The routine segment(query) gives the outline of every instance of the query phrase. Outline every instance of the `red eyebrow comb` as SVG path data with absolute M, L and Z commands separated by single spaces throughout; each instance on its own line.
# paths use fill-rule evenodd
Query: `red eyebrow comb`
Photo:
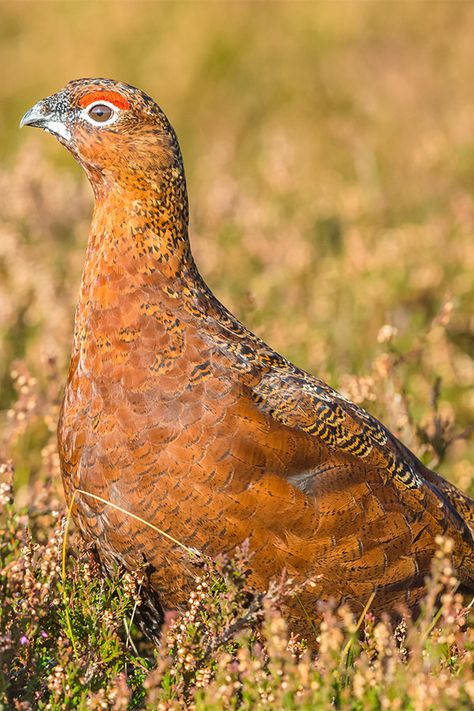
M 110 91 L 97 91 L 85 95 L 79 100 L 79 104 L 84 108 L 93 102 L 101 100 L 107 101 L 113 104 L 120 109 L 127 109 L 130 105 L 128 101 L 119 93 Z

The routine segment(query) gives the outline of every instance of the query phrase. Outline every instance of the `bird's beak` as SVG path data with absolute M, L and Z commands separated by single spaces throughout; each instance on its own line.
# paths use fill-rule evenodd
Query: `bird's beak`
M 19 127 L 21 128 L 26 125 L 43 128 L 46 122 L 53 117 L 45 111 L 45 107 L 43 102 L 38 102 L 24 114 L 20 122 Z
M 56 113 L 51 111 L 44 101 L 39 101 L 25 113 L 20 122 L 19 127 L 27 126 L 38 127 L 43 129 L 62 139 L 67 142 L 71 140 L 71 134 L 64 122 L 60 120 Z

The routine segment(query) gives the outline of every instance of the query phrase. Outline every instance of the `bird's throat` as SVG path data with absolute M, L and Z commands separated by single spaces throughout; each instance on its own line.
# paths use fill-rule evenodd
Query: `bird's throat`
M 75 344 L 77 349 L 91 328 L 104 332 L 104 324 L 110 324 L 110 329 L 121 328 L 133 318 L 131 311 L 136 310 L 140 300 L 147 299 L 159 305 L 167 291 L 175 293 L 178 297 L 183 284 L 189 283 L 189 276 L 196 271 L 190 250 L 187 230 L 188 218 L 186 187 L 183 180 L 173 182 L 172 178 L 153 191 L 136 189 L 127 193 L 122 189 L 110 192 L 96 201 L 90 230 L 85 264 L 75 322 Z
M 188 207 L 186 187 L 184 177 L 179 170 L 169 169 L 150 185 L 145 185 L 136 180 L 128 190 L 120 185 L 96 200 L 90 232 L 85 273 L 97 271 L 98 267 L 104 271 L 122 269 L 124 274 L 143 275 L 172 278 L 181 272 L 190 256 L 188 233 Z

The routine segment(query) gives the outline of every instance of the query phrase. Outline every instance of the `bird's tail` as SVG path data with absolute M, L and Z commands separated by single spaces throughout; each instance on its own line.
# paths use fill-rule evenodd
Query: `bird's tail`
M 474 541 L 474 500 L 455 486 L 449 482 L 433 472 L 430 472 L 430 480 L 442 493 L 465 522 L 470 530 Z
M 464 541 L 463 562 L 462 567 L 458 572 L 462 586 L 465 592 L 474 592 L 474 500 L 455 486 L 446 480 L 430 470 L 426 470 L 425 474 L 427 479 L 435 486 L 441 497 L 448 503 L 450 507 L 457 515 L 464 525 L 465 532 L 463 537 Z

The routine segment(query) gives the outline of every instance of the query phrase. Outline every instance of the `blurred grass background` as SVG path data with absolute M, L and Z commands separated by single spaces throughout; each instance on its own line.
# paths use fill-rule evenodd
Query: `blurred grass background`
M 68 362 L 74 313 L 92 203 L 92 193 L 71 157 L 52 138 L 37 131 L 17 131 L 20 116 L 34 103 L 78 76 L 107 76 L 138 85 L 158 101 L 177 130 L 184 156 L 190 193 L 192 246 L 201 271 L 220 299 L 251 328 L 294 362 L 328 380 L 376 414 L 427 462 L 467 489 L 471 483 L 474 445 L 467 435 L 474 411 L 474 201 L 474 4 L 467 2 L 359 1 L 293 2 L 1 1 L 0 6 L 0 138 L 0 440 L 3 456 L 14 458 L 19 483 L 38 481 L 46 458 L 51 466 L 58 401 Z M 454 440 L 445 454 L 442 442 Z M 441 377 L 439 402 L 434 395 Z

